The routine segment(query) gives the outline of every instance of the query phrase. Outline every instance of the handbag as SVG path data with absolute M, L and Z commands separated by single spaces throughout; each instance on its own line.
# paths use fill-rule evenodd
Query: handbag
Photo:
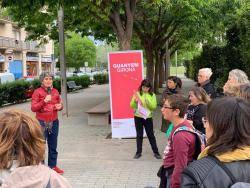
M 162 165 L 159 169 L 157 173 L 157 175 L 160 179 L 162 176 L 163 173 L 164 175 L 164 166 Z

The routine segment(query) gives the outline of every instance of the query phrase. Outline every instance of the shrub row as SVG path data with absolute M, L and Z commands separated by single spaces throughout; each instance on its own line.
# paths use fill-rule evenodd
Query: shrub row
M 30 97 L 30 95 L 29 94 L 33 92 L 36 88 L 40 87 L 40 81 L 38 80 L 34 80 L 30 82 L 22 80 L 17 80 L 19 81 L 16 81 L 4 84 L 0 84 L 0 106 L 2 106 L 5 104 L 10 104 L 19 103 L 24 101 Z M 76 85 L 80 85 L 84 88 L 88 87 L 90 84 L 90 80 L 89 76 L 83 76 L 79 77 L 73 77 L 67 78 L 67 82 L 72 80 L 76 82 Z M 53 83 L 53 87 L 57 89 L 60 93 L 61 89 L 60 79 L 54 79 Z
M 109 82 L 109 79 L 108 74 L 98 74 L 94 75 L 94 82 L 97 84 L 104 84 Z

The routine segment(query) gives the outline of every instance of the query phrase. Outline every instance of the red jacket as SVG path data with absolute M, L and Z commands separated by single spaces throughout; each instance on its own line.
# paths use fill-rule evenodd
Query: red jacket
M 56 110 L 55 104 L 57 104 L 61 102 L 61 99 L 58 90 L 54 88 L 52 88 L 51 93 L 51 98 L 52 98 L 50 102 L 45 103 L 44 100 L 46 96 L 47 95 L 48 95 L 47 91 L 44 87 L 40 87 L 35 90 L 32 96 L 31 110 L 34 112 L 36 112 L 36 117 L 39 121 L 40 120 L 47 122 L 50 122 L 55 120 L 58 119 L 57 108 Z M 61 109 L 58 110 L 62 110 L 62 107 Z
M 164 168 L 173 168 L 173 173 L 171 177 L 170 183 L 170 187 L 173 188 L 180 188 L 181 174 L 183 170 L 188 164 L 189 162 L 193 161 L 193 157 L 195 152 L 195 135 L 189 132 L 185 131 L 181 131 L 175 134 L 173 137 L 173 135 L 174 131 L 178 128 L 184 125 L 187 126 L 192 127 L 189 123 L 188 121 L 184 121 L 173 129 L 168 139 L 168 143 L 164 151 L 163 162 Z

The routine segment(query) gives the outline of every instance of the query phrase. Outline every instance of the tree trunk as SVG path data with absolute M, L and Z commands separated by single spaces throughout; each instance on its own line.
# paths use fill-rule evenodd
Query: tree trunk
M 164 65 L 164 59 L 165 53 L 163 52 L 161 52 L 159 64 L 159 88 L 162 88 L 162 85 L 164 81 L 164 68 L 163 63 Z
M 114 3 L 114 7 L 115 7 L 109 16 L 109 20 L 113 29 L 117 36 L 119 46 L 119 50 L 129 50 L 131 46 L 130 45 L 132 37 L 133 29 L 134 16 L 136 4 L 136 0 L 125 0 L 123 6 L 120 2 Z M 120 15 L 120 10 L 125 8 L 125 17 L 122 15 Z
M 167 80 L 170 75 L 170 50 L 168 48 L 168 42 L 166 42 L 166 52 L 165 67 L 165 76 L 166 80 L 165 80 L 167 83 Z
M 147 70 L 146 71 L 146 78 L 150 80 L 153 85 L 154 75 L 154 57 L 152 45 L 148 44 L 150 45 L 148 45 L 144 47 L 145 49 L 147 63 L 146 66 Z
M 131 44 L 131 38 L 127 38 L 126 36 L 122 36 L 118 37 L 119 50 L 123 51 L 124 50 L 130 50 Z
M 158 92 L 159 84 L 158 86 L 159 82 L 159 68 L 160 54 L 158 53 L 161 53 L 157 50 L 155 50 L 155 59 L 156 59 L 155 63 L 155 67 L 154 80 L 154 93 L 156 94 L 160 93 Z

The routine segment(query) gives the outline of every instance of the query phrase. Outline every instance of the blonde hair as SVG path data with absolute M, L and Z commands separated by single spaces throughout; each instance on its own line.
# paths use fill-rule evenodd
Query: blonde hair
M 224 92 L 226 96 L 228 96 L 235 97 L 239 95 L 239 86 L 241 85 L 227 85 L 225 91 Z
M 194 87 L 190 89 L 190 92 L 194 92 L 193 93 L 198 100 L 206 104 L 210 101 L 210 97 L 209 96 L 206 92 L 202 87 Z
M 0 169 L 6 169 L 11 167 L 13 160 L 17 160 L 19 166 L 25 166 L 36 165 L 40 163 L 40 162 L 44 160 L 45 147 L 45 143 L 42 131 L 40 126 L 37 120 L 22 112 L 17 110 L 11 110 L 0 113 Z
M 238 84 L 242 84 L 249 83 L 248 77 L 245 72 L 239 69 L 234 69 L 229 72 L 229 76 L 233 77 L 237 82 Z

